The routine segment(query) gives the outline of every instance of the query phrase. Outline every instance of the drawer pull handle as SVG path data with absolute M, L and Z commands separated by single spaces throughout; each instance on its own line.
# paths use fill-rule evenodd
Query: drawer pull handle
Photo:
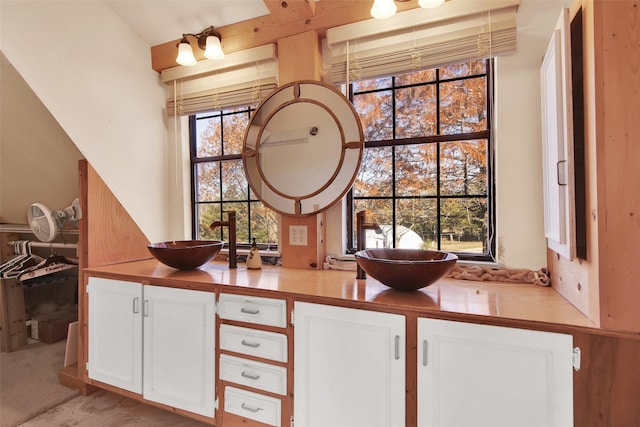
M 249 405 L 245 404 L 247 403 L 242 403 L 241 406 L 242 409 L 255 413 L 256 413 L 263 409 L 262 408 Z
M 252 348 L 257 348 L 260 346 L 260 342 L 256 342 L 248 341 L 243 339 L 241 342 L 242 345 L 245 346 Z
M 260 375 L 258 374 L 247 373 L 246 371 L 242 371 L 241 374 L 242 377 L 247 378 L 253 380 L 258 380 L 260 377 Z
M 247 314 L 256 315 L 260 313 L 260 310 L 258 309 L 248 309 L 244 307 L 242 307 L 240 311 L 243 313 Z

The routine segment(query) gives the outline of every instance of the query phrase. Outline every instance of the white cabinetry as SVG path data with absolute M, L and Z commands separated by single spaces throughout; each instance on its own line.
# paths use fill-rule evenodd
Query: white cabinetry
M 252 425 L 253 420 L 275 427 L 289 424 L 283 423 L 283 401 L 287 396 L 289 368 L 287 364 L 288 358 L 288 337 L 285 332 L 287 321 L 286 300 L 279 299 L 221 293 L 219 301 L 218 314 L 222 321 L 243 322 L 253 327 L 240 326 L 221 323 L 219 331 L 220 349 L 219 379 L 234 385 L 224 385 L 224 425 L 230 419 L 229 414 L 239 417 L 230 421 L 232 425 Z M 268 331 L 261 329 L 266 327 L 281 330 L 281 332 Z M 263 363 L 252 358 L 265 359 Z M 249 388 L 256 391 L 247 390 L 239 387 Z M 226 354 L 228 351 L 238 355 Z
M 294 348 L 294 418 L 296 427 L 322 427 L 331 426 L 350 427 L 405 426 L 405 316 L 357 309 L 345 308 L 300 302 L 295 302 Z
M 89 349 L 88 368 L 89 378 L 141 394 L 146 399 L 209 417 L 214 417 L 215 386 L 215 293 L 154 286 L 144 286 L 139 283 L 91 277 L 87 288 L 89 303 L 88 345 Z
M 575 190 L 573 148 L 573 130 L 571 76 L 569 8 L 564 8 L 550 40 L 541 68 L 542 128 L 544 220 L 545 235 L 547 239 L 548 247 L 566 258 L 572 259 L 575 255 Z
M 496 427 L 573 427 L 573 404 L 572 335 L 431 319 L 419 318 L 418 323 L 418 427 L 449 427 L 453 426 Z

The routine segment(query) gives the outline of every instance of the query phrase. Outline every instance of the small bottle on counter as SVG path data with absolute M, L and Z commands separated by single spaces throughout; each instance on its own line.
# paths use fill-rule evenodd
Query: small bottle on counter
M 250 250 L 249 254 L 246 261 L 247 267 L 249 269 L 261 269 L 262 261 L 256 242 L 254 237 Z

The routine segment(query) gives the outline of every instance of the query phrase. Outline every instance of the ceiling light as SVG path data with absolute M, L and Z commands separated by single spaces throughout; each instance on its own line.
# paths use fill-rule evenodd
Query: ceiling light
M 373 18 L 379 19 L 383 19 L 388 18 L 394 15 L 397 9 L 397 7 L 393 0 L 374 0 L 371 10 L 371 14 Z M 420 7 L 425 8 L 433 8 L 442 4 L 447 0 L 419 0 Z M 395 0 L 397 2 L 405 2 L 409 0 Z
M 394 15 L 397 9 L 397 8 L 393 0 L 375 0 L 371 9 L 371 14 L 374 18 L 379 19 L 383 19 L 388 18 Z
M 197 64 L 197 61 L 193 53 L 193 50 L 187 37 L 190 36 L 195 38 L 200 49 L 204 50 L 204 56 L 209 59 L 220 59 L 224 58 L 224 53 L 221 44 L 221 36 L 219 32 L 215 31 L 214 27 L 210 26 L 198 34 L 185 33 L 177 46 L 178 48 L 178 53 L 176 61 L 179 65 L 190 66 Z

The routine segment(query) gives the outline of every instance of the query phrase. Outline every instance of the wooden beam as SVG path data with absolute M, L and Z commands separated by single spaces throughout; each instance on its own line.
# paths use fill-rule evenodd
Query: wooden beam
M 293 21 L 310 18 L 315 16 L 316 6 L 315 0 L 263 0 L 269 10 L 273 19 L 283 24 Z
M 276 43 L 280 39 L 308 31 L 313 30 L 322 38 L 327 29 L 334 27 L 364 20 L 371 19 L 370 10 L 373 0 L 355 0 L 351 1 L 335 0 L 324 0 L 315 3 L 315 15 L 307 18 L 299 18 L 292 21 L 283 23 L 278 19 L 289 19 L 289 15 L 278 13 L 278 15 L 271 14 L 234 24 L 217 28 L 222 37 L 222 45 L 225 52 L 230 53 L 270 43 Z M 177 66 L 176 60 L 178 39 L 151 47 L 152 68 L 159 72 L 165 69 Z M 402 11 L 416 8 L 418 5 L 416 0 L 397 3 L 398 11 Z M 198 60 L 205 59 L 200 49 L 194 47 L 194 54 Z M 295 13 L 300 13 L 298 9 Z

